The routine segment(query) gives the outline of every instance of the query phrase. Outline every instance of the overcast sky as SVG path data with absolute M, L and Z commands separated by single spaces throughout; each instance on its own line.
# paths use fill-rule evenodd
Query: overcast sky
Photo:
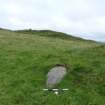
M 47 29 L 64 32 L 67 33 L 82 37 L 88 39 L 92 39 L 100 41 L 105 41 L 105 0 L 0 0 L 0 27 L 11 29 L 26 29 L 30 28 L 35 29 Z

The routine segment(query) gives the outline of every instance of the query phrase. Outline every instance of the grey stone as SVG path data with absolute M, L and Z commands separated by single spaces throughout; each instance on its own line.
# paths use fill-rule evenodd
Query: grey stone
M 47 77 L 47 81 L 46 82 L 47 88 L 53 88 L 58 84 L 60 83 L 63 78 L 67 73 L 67 68 L 66 67 L 61 65 L 58 65 L 54 67 L 48 72 Z

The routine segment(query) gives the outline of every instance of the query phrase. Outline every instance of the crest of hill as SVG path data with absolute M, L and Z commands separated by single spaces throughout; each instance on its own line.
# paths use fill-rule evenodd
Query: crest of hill
M 11 31 L 11 30 L 3 28 L 0 27 L 0 31 Z
M 64 33 L 60 32 L 58 32 L 50 30 L 34 30 L 29 29 L 25 30 L 18 30 L 14 32 L 20 33 L 29 34 L 33 34 L 42 36 L 46 37 L 57 38 L 63 39 L 72 40 L 85 41 L 89 41 L 93 42 L 95 41 L 83 39 L 79 37 L 75 37 L 75 36 Z

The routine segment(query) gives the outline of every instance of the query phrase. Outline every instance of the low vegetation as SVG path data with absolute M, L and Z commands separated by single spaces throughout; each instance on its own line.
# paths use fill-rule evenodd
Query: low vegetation
M 86 40 L 81 39 L 66 35 L 62 33 L 51 31 L 45 30 L 47 31 L 20 30 L 22 31 L 12 31 L 1 29 L 0 30 L 0 105 L 105 105 L 105 45 L 101 43 L 101 44 L 97 42 Z M 41 89 L 45 88 L 46 74 L 48 73 L 49 69 L 53 67 L 55 64 L 60 64 L 58 63 L 64 64 L 62 63 L 67 64 L 68 68 L 68 73 L 66 77 L 64 79 L 58 86 L 60 88 L 69 88 L 69 91 L 65 92 L 63 92 L 57 96 L 51 92 L 45 92 Z

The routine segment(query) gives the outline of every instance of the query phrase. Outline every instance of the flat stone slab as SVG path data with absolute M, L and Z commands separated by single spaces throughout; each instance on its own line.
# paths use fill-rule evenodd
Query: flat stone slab
M 67 73 L 67 68 L 63 65 L 57 65 L 54 67 L 48 72 L 47 77 L 47 81 L 46 82 L 47 88 L 53 88 L 59 83 L 60 83 L 63 78 Z

